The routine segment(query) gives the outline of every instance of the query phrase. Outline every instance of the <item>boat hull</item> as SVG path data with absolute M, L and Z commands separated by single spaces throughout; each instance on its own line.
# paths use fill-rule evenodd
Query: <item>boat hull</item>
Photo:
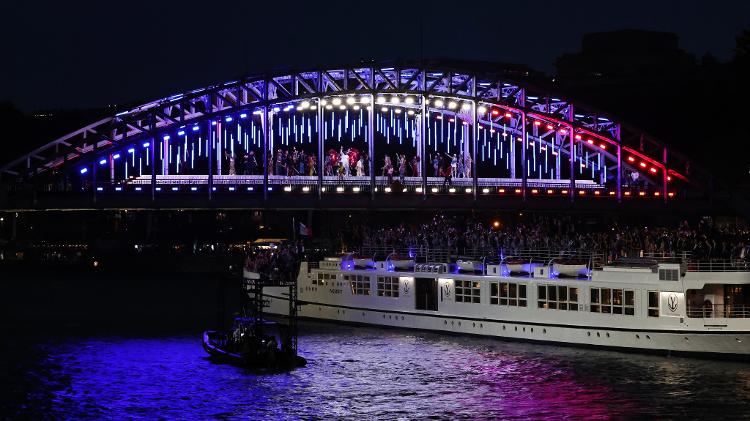
M 525 263 L 506 263 L 507 269 L 512 273 L 532 273 L 536 267 L 542 267 L 543 265 L 542 263 L 532 262 L 527 262 Z
M 356 267 L 359 268 L 363 268 L 372 267 L 374 266 L 374 262 L 372 258 L 354 258 L 353 260 Z
M 564 264 L 554 263 L 554 270 L 560 275 L 570 277 L 574 277 L 585 276 L 589 273 L 586 264 Z
M 409 270 L 413 269 L 415 264 L 414 260 L 393 260 L 391 261 L 394 267 L 395 268 L 399 270 Z
M 315 302 L 309 302 L 299 309 L 299 317 L 317 320 L 402 328 L 494 337 L 501 339 L 541 342 L 569 346 L 589 347 L 649 353 L 702 356 L 717 358 L 730 357 L 750 362 L 750 332 L 677 331 L 640 329 L 632 329 L 566 325 L 554 323 L 531 322 L 459 316 L 419 311 L 393 311 L 363 307 L 338 305 Z M 288 315 L 288 303 L 280 291 L 269 291 L 267 296 L 270 300 L 269 312 L 278 315 Z
M 482 270 L 482 264 L 483 263 L 469 260 L 457 260 L 456 264 L 459 270 L 467 272 L 476 272 Z

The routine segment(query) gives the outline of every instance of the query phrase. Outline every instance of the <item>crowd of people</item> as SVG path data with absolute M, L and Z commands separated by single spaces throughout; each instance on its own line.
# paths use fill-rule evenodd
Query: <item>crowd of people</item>
M 293 147 L 289 149 L 280 148 L 268 156 L 269 175 L 302 176 L 316 176 L 318 172 L 318 155 Z M 344 177 L 370 175 L 370 161 L 368 153 L 353 147 L 345 149 L 341 146 L 338 150 L 330 148 L 324 156 L 322 175 Z M 445 178 L 448 183 L 454 178 L 470 178 L 472 174 L 472 159 L 470 155 L 435 152 L 428 157 L 432 167 L 431 176 Z M 394 159 L 388 154 L 383 156 L 382 164 L 379 168 L 379 174 L 392 180 L 397 176 L 403 182 L 405 177 L 419 177 L 421 173 L 421 156 L 415 155 L 409 159 L 405 154 L 396 153 Z M 225 162 L 228 166 L 227 175 L 258 175 L 263 173 L 263 158 L 256 155 L 255 151 L 251 150 L 244 153 L 225 153 Z
M 675 226 L 661 227 L 631 226 L 613 223 L 593 227 L 570 216 L 530 215 L 511 222 L 494 221 L 490 223 L 471 217 L 460 217 L 437 214 L 428 222 L 420 224 L 401 224 L 389 227 L 374 227 L 363 225 L 354 227 L 341 238 L 344 247 L 357 248 L 390 248 L 445 249 L 458 254 L 473 250 L 504 250 L 506 254 L 521 250 L 589 251 L 604 254 L 609 260 L 621 257 L 636 257 L 652 255 L 680 256 L 684 253 L 699 259 L 746 259 L 750 251 L 750 231 L 745 224 L 716 224 L 708 217 L 693 224 L 683 221 Z
M 270 245 L 266 248 L 254 248 L 247 253 L 244 264 L 245 269 L 261 274 L 273 279 L 295 279 L 299 266 L 299 262 L 301 254 L 304 250 L 300 244 L 293 242 L 288 242 Z

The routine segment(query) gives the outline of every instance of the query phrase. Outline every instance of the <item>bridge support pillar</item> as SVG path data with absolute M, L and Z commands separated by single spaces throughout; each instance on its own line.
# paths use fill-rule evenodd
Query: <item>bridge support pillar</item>
M 420 90 L 423 94 L 421 96 L 421 111 L 419 129 L 420 146 L 421 156 L 420 168 L 421 172 L 422 201 L 427 199 L 427 187 L 428 167 L 432 164 L 428 162 L 426 150 L 426 140 L 428 120 L 428 111 L 426 103 L 428 97 L 424 94 L 426 87 L 426 69 L 421 71 Z
M 521 168 L 522 172 L 521 176 L 521 180 L 522 200 L 525 202 L 527 198 L 527 158 L 526 154 L 527 144 L 527 130 L 526 125 L 527 123 L 526 114 L 524 111 L 521 116 L 521 149 L 522 147 L 521 156 L 522 164 Z M 516 140 L 511 138 L 511 144 L 515 144 Z
M 209 202 L 213 197 L 213 154 L 214 138 L 212 121 L 210 118 L 207 122 L 207 154 L 208 178 L 207 182 L 208 196 Z
M 618 142 L 617 149 L 617 159 L 616 190 L 616 194 L 617 202 L 621 204 L 622 198 L 622 149 L 620 144 Z
M 324 118 L 323 107 L 321 101 L 322 97 L 318 98 L 317 113 L 317 153 L 318 157 L 316 162 L 318 199 L 322 199 L 322 193 L 324 162 L 324 130 L 323 132 Z
M 149 151 L 151 163 L 151 181 L 150 185 L 151 189 L 151 199 L 152 203 L 155 202 L 156 196 L 156 157 L 157 137 L 155 117 L 152 116 L 150 123 L 150 131 L 151 139 Z M 112 155 L 110 153 L 110 163 L 113 163 Z M 112 171 L 112 176 L 114 174 Z
M 521 168 L 522 172 L 521 177 L 522 200 L 526 203 L 527 197 L 527 159 L 526 155 L 527 145 L 527 119 L 526 113 L 524 110 L 521 114 L 521 149 L 522 147 L 521 156 L 522 164 Z M 519 93 L 519 104 L 523 110 L 525 107 L 525 89 L 521 89 Z M 516 143 L 516 140 L 511 135 L 511 150 Z M 515 162 L 515 154 L 513 154 L 512 162 Z M 514 174 L 512 178 L 516 178 Z
M 269 168 L 268 161 L 268 153 L 270 145 L 270 141 L 269 136 L 270 136 L 269 123 L 269 106 L 267 105 L 263 107 L 263 166 L 264 170 L 263 187 L 263 196 L 264 202 L 267 201 L 268 195 Z
M 375 132 L 374 128 L 375 122 L 374 118 L 375 112 L 375 98 L 374 94 L 371 94 L 370 102 L 371 108 L 368 112 L 368 149 L 369 159 L 371 200 L 375 200 L 376 173 L 375 162 Z M 371 71 L 371 77 L 374 82 L 374 78 Z
M 472 188 L 473 200 L 476 202 L 478 195 L 478 186 L 477 161 L 478 128 L 477 102 L 475 99 L 472 106 L 472 126 L 471 135 L 472 139 L 471 146 L 471 164 L 469 167 L 470 174 L 472 177 Z M 473 90 L 472 96 L 476 96 L 475 90 L 476 80 L 474 80 L 473 86 L 472 90 Z
M 663 166 L 662 171 L 662 194 L 664 203 L 666 204 L 668 200 L 668 180 L 667 165 L 668 151 L 666 147 L 663 148 L 662 159 Z

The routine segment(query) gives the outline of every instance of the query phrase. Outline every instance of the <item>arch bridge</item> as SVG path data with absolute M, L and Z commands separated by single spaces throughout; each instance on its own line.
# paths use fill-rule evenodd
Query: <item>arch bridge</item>
M 397 196 L 408 203 L 453 197 L 460 203 L 545 200 L 568 203 L 595 200 L 610 203 L 645 200 L 661 203 L 677 200 L 698 185 L 687 159 L 644 133 L 601 112 L 555 94 L 515 80 L 506 73 L 470 71 L 437 62 L 425 64 L 374 64 L 251 76 L 159 99 L 110 116 L 55 140 L 3 166 L 0 172 L 10 188 L 7 203 L 26 188 L 33 190 L 34 207 L 50 207 L 63 196 L 76 196 L 78 207 L 136 203 L 146 206 L 207 206 L 231 199 L 244 206 L 262 206 L 284 196 L 289 203 L 339 201 L 344 197 L 373 201 Z

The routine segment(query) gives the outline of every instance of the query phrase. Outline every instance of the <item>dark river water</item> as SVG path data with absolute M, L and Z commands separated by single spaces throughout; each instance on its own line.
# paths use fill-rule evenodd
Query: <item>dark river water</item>
M 702 418 L 740 419 L 750 416 L 750 364 L 638 355 L 398 330 L 305 322 L 301 324 L 300 348 L 310 365 L 286 374 L 256 375 L 237 367 L 212 363 L 201 348 L 199 333 L 134 336 L 80 335 L 57 339 L 12 341 L 3 349 L 0 407 L 0 418 L 89 419 L 440 419 L 468 418 L 553 419 L 613 419 L 652 417 L 667 419 Z

